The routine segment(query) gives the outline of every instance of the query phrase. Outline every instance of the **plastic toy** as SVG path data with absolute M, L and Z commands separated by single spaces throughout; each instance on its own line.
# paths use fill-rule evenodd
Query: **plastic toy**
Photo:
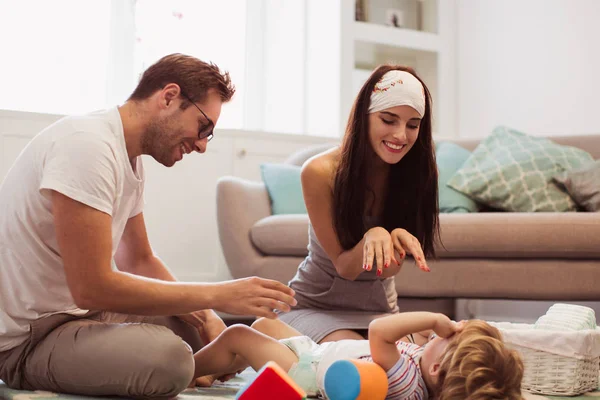
M 331 400 L 384 400 L 387 394 L 388 388 L 388 384 L 387 375 L 383 369 L 375 363 L 361 360 L 338 360 L 331 365 L 327 370 L 324 379 L 325 390 L 327 397 Z
M 289 400 L 301 400 L 306 399 L 306 392 L 298 386 L 276 362 L 268 362 L 258 373 L 256 377 L 245 385 L 236 395 L 236 400 L 262 400 L 266 399 Z

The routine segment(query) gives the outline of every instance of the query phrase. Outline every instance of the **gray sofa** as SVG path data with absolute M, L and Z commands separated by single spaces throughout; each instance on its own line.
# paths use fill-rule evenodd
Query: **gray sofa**
M 440 214 L 440 222 L 442 243 L 437 249 L 438 259 L 429 261 L 432 273 L 421 272 L 409 258 L 395 280 L 401 310 L 431 310 L 453 315 L 455 298 L 581 301 L 600 299 L 600 213 L 581 212 L 557 213 L 478 212 L 466 214 Z M 222 177 L 217 184 L 217 202 L 219 235 L 226 260 L 233 278 L 257 276 L 288 282 L 307 253 L 308 215 L 271 215 L 270 200 L 264 184 L 233 177 Z M 557 143 L 579 147 L 591 153 L 595 159 L 600 159 L 600 135 L 569 137 L 552 137 Z M 332 146 L 318 146 L 293 155 L 285 162 L 299 166 L 309 157 Z M 469 151 L 477 146 L 478 140 L 452 140 Z

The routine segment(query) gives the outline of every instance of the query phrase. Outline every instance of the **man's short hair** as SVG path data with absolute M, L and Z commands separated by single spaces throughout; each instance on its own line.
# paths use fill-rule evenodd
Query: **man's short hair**
M 223 102 L 229 102 L 235 92 L 235 88 L 232 83 L 228 72 L 222 72 L 215 64 L 202 61 L 194 57 L 178 53 L 174 53 L 163 57 L 144 71 L 136 88 L 127 100 L 139 101 L 149 98 L 152 94 L 171 83 L 179 85 L 182 93 L 194 102 L 203 102 L 209 90 L 216 90 Z M 184 99 L 181 108 L 186 108 L 190 105 L 188 101 Z

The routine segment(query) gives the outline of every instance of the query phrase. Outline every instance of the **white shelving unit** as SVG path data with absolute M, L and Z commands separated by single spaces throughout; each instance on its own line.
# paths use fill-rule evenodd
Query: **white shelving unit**
M 361 0 L 366 8 L 367 21 L 355 21 L 355 0 L 309 0 L 307 11 L 307 31 L 311 32 L 307 44 L 307 71 L 306 82 L 309 87 L 306 108 L 309 130 L 317 132 L 321 129 L 338 129 L 341 135 L 344 129 L 352 104 L 358 91 L 375 67 L 384 63 L 395 63 L 412 67 L 427 85 L 432 95 L 434 135 L 446 137 L 458 136 L 456 112 L 456 28 L 457 0 Z M 404 9 L 407 17 L 407 28 L 399 28 L 384 25 L 386 12 L 389 8 Z M 339 18 L 322 19 L 322 12 L 327 12 L 329 16 L 335 15 Z M 331 121 L 322 126 L 328 115 Z M 319 126 L 311 125 L 311 119 L 315 122 Z M 327 9 L 323 11 L 324 3 L 328 4 Z
M 399 49 L 408 49 L 427 52 L 438 52 L 440 49 L 439 35 L 427 32 L 390 27 L 372 23 L 356 21 L 353 24 L 354 36 L 354 40 L 359 42 L 370 43 L 376 45 L 395 47 Z

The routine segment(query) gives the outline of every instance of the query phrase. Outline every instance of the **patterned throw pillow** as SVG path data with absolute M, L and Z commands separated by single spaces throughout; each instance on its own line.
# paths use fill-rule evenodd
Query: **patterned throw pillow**
M 482 141 L 464 164 L 448 182 L 449 186 L 488 206 L 508 211 L 526 212 L 541 211 L 577 211 L 577 205 L 569 195 L 551 180 L 559 172 L 576 168 L 593 161 L 593 157 L 585 151 L 572 147 L 559 145 L 546 138 L 533 137 L 506 127 L 497 127 L 493 133 Z

